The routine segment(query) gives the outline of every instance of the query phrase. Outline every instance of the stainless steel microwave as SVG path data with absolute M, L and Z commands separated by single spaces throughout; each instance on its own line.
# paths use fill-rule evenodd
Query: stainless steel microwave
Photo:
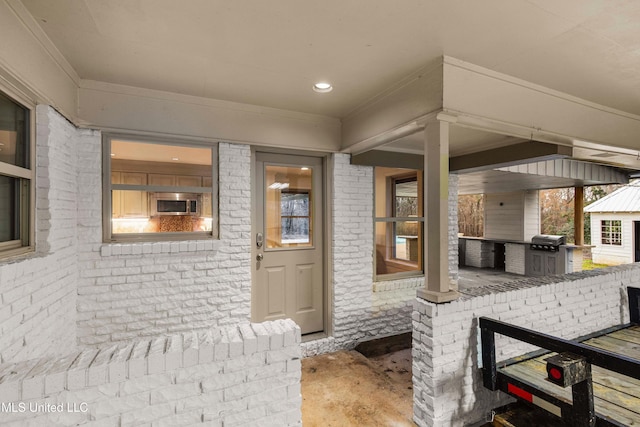
M 202 196 L 201 194 L 189 193 L 152 193 L 150 200 L 151 216 L 174 215 L 182 215 L 201 216 Z

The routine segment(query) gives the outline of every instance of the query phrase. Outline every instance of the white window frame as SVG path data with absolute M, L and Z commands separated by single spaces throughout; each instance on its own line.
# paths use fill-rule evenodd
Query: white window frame
M 620 220 L 606 219 L 608 220 L 601 220 L 600 229 L 601 244 L 611 246 L 622 246 L 622 221 Z M 618 230 L 614 231 L 614 226 Z M 614 225 L 614 222 L 619 224 Z
M 419 222 L 421 226 L 422 239 L 418 240 L 423 244 L 424 234 L 424 221 L 425 223 L 424 211 L 421 217 L 399 217 L 395 216 L 396 212 L 395 203 L 395 181 L 404 180 L 411 177 L 415 174 L 417 181 L 421 180 L 422 171 L 414 169 L 407 170 L 407 173 L 401 173 L 387 177 L 387 182 L 384 196 L 385 200 L 386 210 L 393 216 L 378 217 L 376 213 L 376 198 L 381 196 L 377 193 L 375 184 L 376 176 L 375 166 L 374 169 L 374 245 L 374 267 L 373 271 L 374 281 L 386 281 L 414 277 L 420 277 L 424 276 L 424 254 L 421 250 L 422 258 L 419 262 L 423 269 L 403 272 L 382 274 L 377 274 L 376 237 L 376 226 L 378 223 L 399 222 Z M 418 194 L 418 200 L 422 198 L 421 194 Z M 421 210 L 424 210 L 424 202 Z M 418 206 L 419 211 L 421 206 Z M 396 262 L 403 262 L 399 260 Z
M 103 242 L 108 243 L 124 243 L 198 240 L 219 238 L 219 229 L 218 182 L 219 178 L 218 155 L 218 143 L 191 142 L 159 137 L 150 137 L 128 134 L 106 133 L 102 136 L 103 182 Z M 122 140 L 143 143 L 211 149 L 211 187 L 176 187 L 149 185 L 112 184 L 111 179 L 111 140 Z M 211 191 L 212 215 L 212 232 L 187 232 L 137 233 L 129 233 L 113 234 L 112 229 L 112 190 L 136 190 L 150 192 L 170 192 L 199 193 Z
M 36 162 L 35 145 L 35 104 L 8 87 L 0 83 L 0 92 L 15 103 L 26 110 L 28 123 L 27 130 L 28 157 L 27 155 L 28 168 L 0 162 L 0 175 L 20 179 L 19 207 L 20 211 L 20 239 L 0 243 L 0 260 L 34 251 L 35 247 L 35 195 L 36 179 L 35 166 Z

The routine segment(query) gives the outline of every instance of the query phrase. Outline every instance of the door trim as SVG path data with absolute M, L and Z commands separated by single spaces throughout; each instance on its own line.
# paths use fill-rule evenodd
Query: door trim
M 256 272 L 254 258 L 256 254 L 255 241 L 258 209 L 257 202 L 257 192 L 262 190 L 256 188 L 256 153 L 293 155 L 320 158 L 322 162 L 322 167 L 323 225 L 323 270 L 323 331 L 303 336 L 303 342 L 327 337 L 332 335 L 333 315 L 332 311 L 333 291 L 329 284 L 333 284 L 332 261 L 333 248 L 331 244 L 332 228 L 333 190 L 333 181 L 332 176 L 333 166 L 331 153 L 312 151 L 296 150 L 276 148 L 268 148 L 260 146 L 251 146 L 251 168 L 250 173 L 251 185 L 250 189 L 251 193 L 251 255 L 251 322 L 255 321 L 256 315 L 253 303 L 254 297 L 254 284 Z

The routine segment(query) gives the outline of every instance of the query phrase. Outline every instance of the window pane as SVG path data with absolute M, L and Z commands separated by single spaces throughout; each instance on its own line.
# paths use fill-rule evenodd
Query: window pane
M 395 217 L 405 217 L 418 216 L 419 209 L 418 202 L 418 196 L 417 177 L 406 179 L 398 179 L 394 181 L 395 189 Z
M 266 200 L 265 223 L 267 238 L 267 249 L 308 246 L 313 244 L 312 237 L 313 223 L 311 199 L 313 168 L 307 168 L 266 165 L 265 170 L 265 196 Z
M 20 239 L 20 226 L 19 203 L 19 179 L 4 176 L 0 176 L 0 242 L 6 242 Z
M 30 168 L 29 164 L 28 115 L 28 110 L 12 101 L 4 95 L 0 94 L 0 162 L 6 163 L 25 168 Z
M 281 197 L 281 207 L 283 216 L 309 216 L 309 192 L 282 192 Z
M 621 221 L 617 220 L 601 220 L 601 240 L 602 244 L 622 245 L 622 226 Z
M 310 243 L 309 222 L 309 218 L 282 217 L 282 238 L 281 242 L 284 244 L 299 243 Z
M 379 275 L 422 271 L 421 251 L 422 233 L 422 222 L 411 222 L 395 221 L 393 222 L 376 222 L 376 274 Z
M 212 148 L 117 140 L 112 140 L 110 145 L 112 198 L 112 234 L 169 233 L 212 232 L 214 227 L 212 163 Z M 118 186 L 135 186 L 137 189 L 124 189 Z
M 414 261 L 418 262 L 418 254 L 419 226 L 422 224 L 418 222 L 397 222 L 395 225 L 396 232 L 395 237 L 396 250 L 395 254 L 395 258 L 400 259 Z
M 375 167 L 375 202 L 376 222 L 375 229 L 376 275 L 404 274 L 417 275 L 422 273 L 422 231 L 423 227 L 422 208 L 422 182 L 420 172 L 415 170 L 395 168 Z M 413 218 L 420 219 L 415 221 L 403 221 L 398 218 Z

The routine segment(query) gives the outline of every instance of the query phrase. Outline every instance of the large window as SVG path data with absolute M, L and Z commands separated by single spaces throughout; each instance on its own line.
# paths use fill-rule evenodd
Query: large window
M 601 220 L 601 240 L 602 244 L 615 245 L 622 246 L 622 226 L 620 220 Z
M 376 274 L 377 278 L 391 278 L 423 274 L 422 243 L 423 230 L 422 175 L 421 171 L 404 169 L 377 167 L 375 171 L 375 228 Z
M 109 172 L 104 176 L 104 241 L 143 241 L 197 239 L 217 237 L 218 222 L 217 209 L 217 146 L 199 145 L 106 135 L 104 139 L 104 170 Z
M 4 94 L 0 92 L 0 256 L 7 256 L 14 255 L 30 249 L 32 240 L 32 181 L 34 176 L 32 168 L 31 125 L 30 121 L 31 111 L 17 103 Z

